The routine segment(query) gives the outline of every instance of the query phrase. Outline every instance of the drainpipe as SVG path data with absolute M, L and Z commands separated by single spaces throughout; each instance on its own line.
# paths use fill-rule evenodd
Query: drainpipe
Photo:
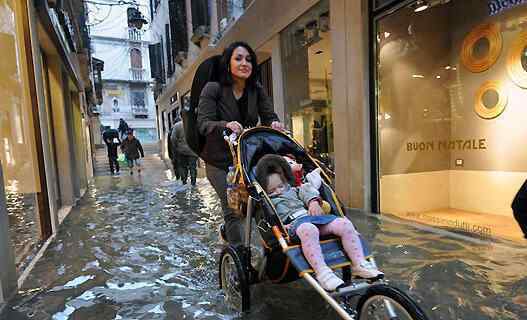
M 4 186 L 3 174 L 1 160 L 0 163 L 0 307 L 10 296 L 16 292 L 17 285 L 15 261 L 9 237 L 9 224 L 6 206 L 6 200 Z

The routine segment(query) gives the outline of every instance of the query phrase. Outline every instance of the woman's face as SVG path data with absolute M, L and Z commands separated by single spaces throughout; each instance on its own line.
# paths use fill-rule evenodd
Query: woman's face
M 240 46 L 234 50 L 230 60 L 230 70 L 233 77 L 241 79 L 246 80 L 251 76 L 253 66 L 252 65 L 253 62 L 249 53 L 245 48 Z

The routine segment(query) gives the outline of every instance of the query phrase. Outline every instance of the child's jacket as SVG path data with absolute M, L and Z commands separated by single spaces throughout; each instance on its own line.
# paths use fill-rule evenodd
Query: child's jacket
M 310 201 L 319 197 L 319 192 L 309 183 L 305 183 L 298 187 L 292 187 L 288 184 L 285 190 L 280 194 L 272 196 L 270 198 L 276 209 L 281 221 L 287 224 L 291 223 L 294 219 L 309 215 L 306 209 Z

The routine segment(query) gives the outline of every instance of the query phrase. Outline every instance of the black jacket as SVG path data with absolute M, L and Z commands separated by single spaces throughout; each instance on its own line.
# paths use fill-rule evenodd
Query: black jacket
M 129 130 L 129 126 L 128 125 L 124 120 L 120 120 L 120 122 L 118 128 L 119 132 L 125 133 Z
M 132 140 L 127 139 L 129 138 L 124 139 L 121 145 L 121 148 L 123 152 L 128 160 L 135 160 L 140 158 L 141 157 L 139 156 L 144 157 L 144 152 L 141 144 L 138 139 L 134 137 Z
M 103 139 L 107 147 L 108 157 L 111 158 L 117 158 L 118 156 L 117 148 L 121 143 L 121 141 L 119 137 L 119 133 L 114 129 L 109 129 L 103 132 Z
M 263 126 L 269 126 L 274 121 L 279 121 L 278 117 L 274 111 L 272 99 L 266 94 L 262 86 L 260 85 L 253 89 L 248 89 L 248 110 L 246 120 L 242 121 L 235 97 L 230 86 L 223 86 L 216 82 L 209 82 L 203 89 L 199 100 L 197 120 L 200 134 L 206 136 L 206 141 L 203 152 L 210 160 L 210 164 L 219 168 L 226 169 L 232 164 L 232 157 L 223 137 L 223 132 L 227 123 L 231 121 L 237 121 L 242 124 L 244 128 L 257 126 L 259 118 Z
M 180 155 L 187 156 L 196 156 L 189 147 L 185 139 L 185 134 L 183 125 L 183 121 L 178 121 L 173 127 L 170 133 L 169 142 L 169 154 L 172 152 L 171 159 L 175 159 L 175 157 Z

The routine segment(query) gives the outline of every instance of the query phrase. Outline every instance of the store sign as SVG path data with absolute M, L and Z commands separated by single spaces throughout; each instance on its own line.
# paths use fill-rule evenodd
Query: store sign
M 122 95 L 122 91 L 117 89 L 115 90 L 106 90 L 107 95 L 112 96 L 120 96 Z
M 487 150 L 487 139 L 483 138 L 481 139 L 470 139 L 462 140 L 464 139 L 448 140 L 429 141 L 411 142 L 406 143 L 406 151 L 410 152 L 427 151 L 446 151 L 457 150 L 461 151 L 470 150 Z
M 503 11 L 519 5 L 527 3 L 527 0 L 489 0 L 488 3 L 489 15 L 492 16 L 497 14 Z

